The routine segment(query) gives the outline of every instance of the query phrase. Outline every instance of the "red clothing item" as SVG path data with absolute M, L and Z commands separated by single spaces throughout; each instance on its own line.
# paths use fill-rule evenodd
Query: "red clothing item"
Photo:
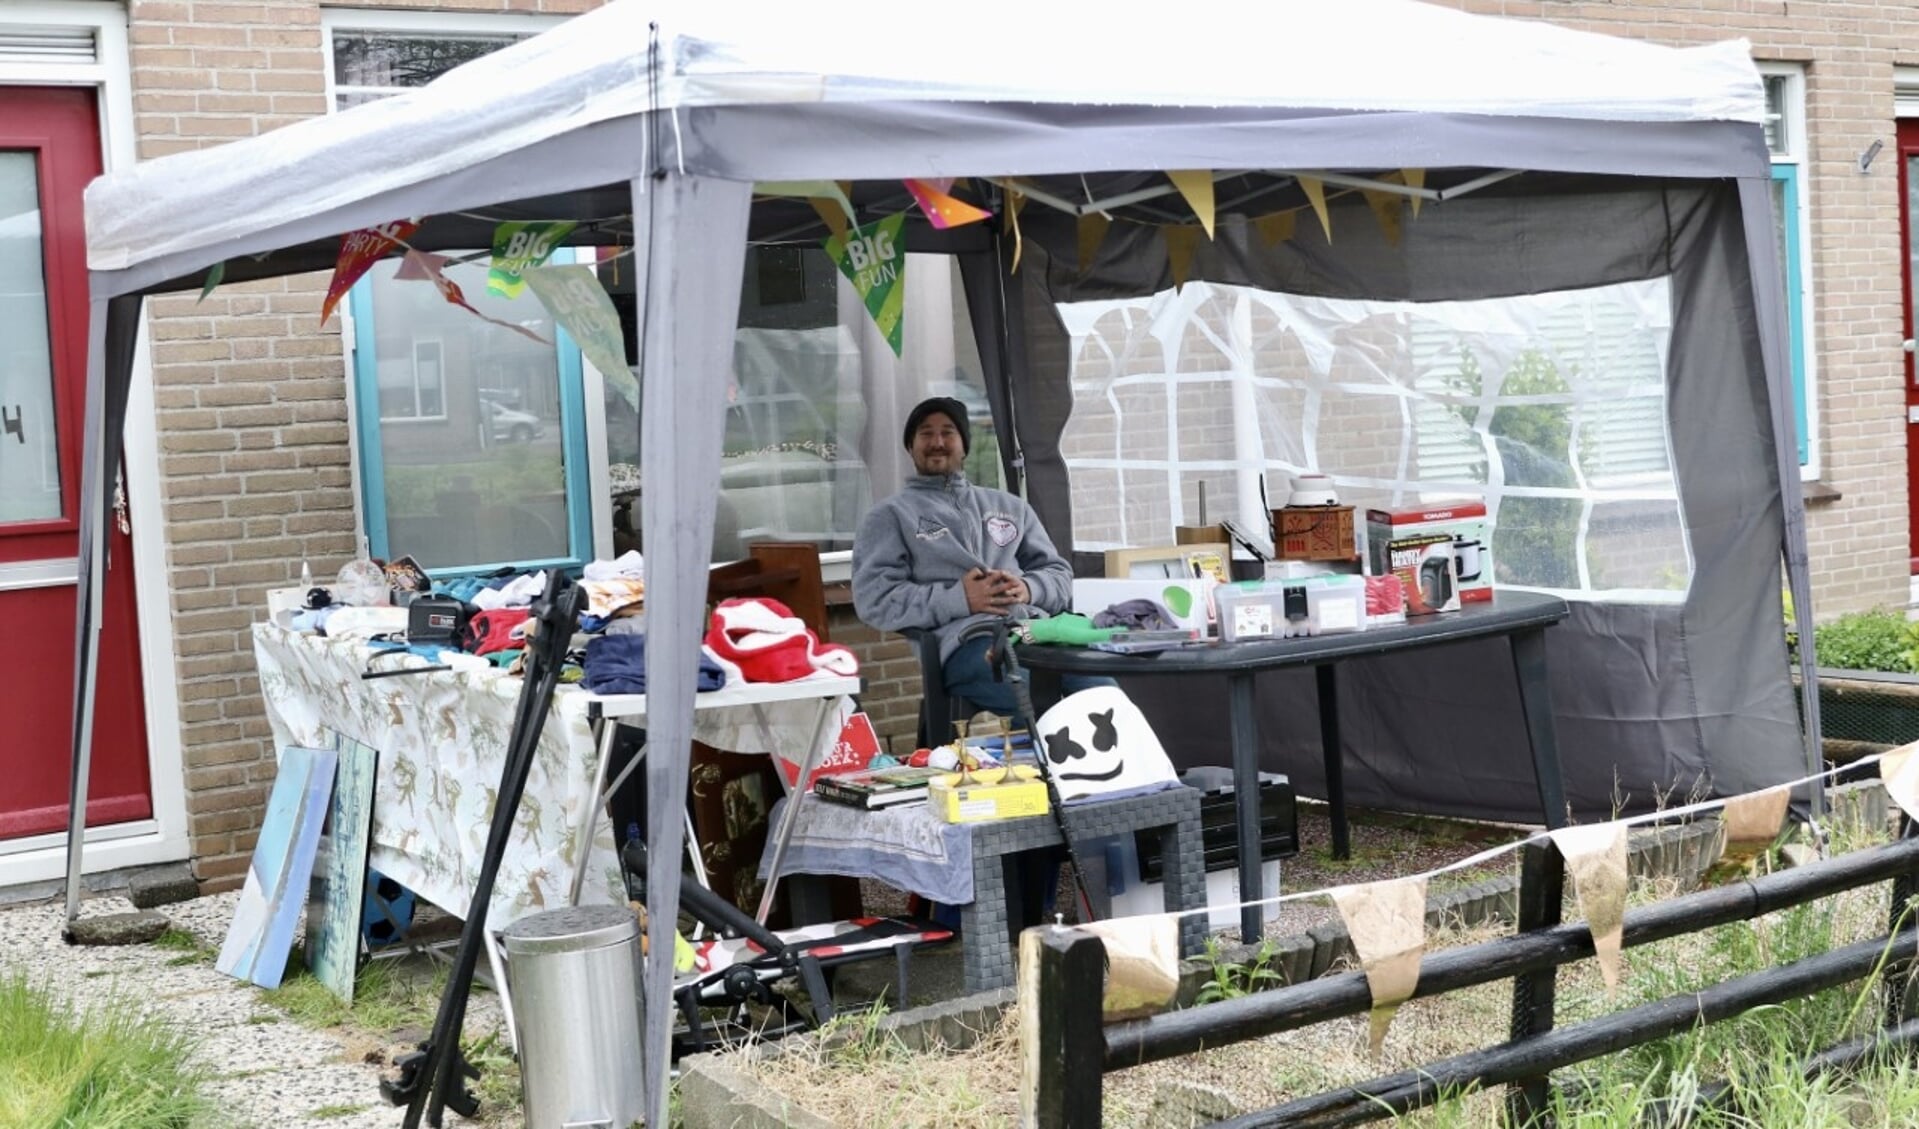
M 781 602 L 762 598 L 725 600 L 716 607 L 705 641 L 709 649 L 724 663 L 737 667 L 743 679 L 752 682 L 788 682 L 821 674 L 850 675 L 858 673 L 858 660 L 848 648 L 820 642 L 817 636 Z
M 466 631 L 467 647 L 473 654 L 482 655 L 524 646 L 525 625 L 530 616 L 529 608 L 520 607 L 481 611 L 471 618 Z

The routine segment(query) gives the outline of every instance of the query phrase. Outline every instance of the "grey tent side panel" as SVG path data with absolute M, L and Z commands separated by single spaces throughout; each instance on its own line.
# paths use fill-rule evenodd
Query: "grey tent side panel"
M 1260 257 L 1235 233 L 1199 255 L 1195 270 L 1217 280 L 1344 296 L 1398 294 L 1417 299 L 1466 298 L 1668 276 L 1676 315 L 1668 373 L 1668 406 L 1675 470 L 1695 573 L 1683 605 L 1582 604 L 1546 635 L 1568 800 L 1582 818 L 1608 814 L 1622 789 L 1635 807 L 1651 806 L 1657 792 L 1703 783 L 1719 793 L 1740 792 L 1797 776 L 1801 744 L 1777 612 L 1782 525 L 1770 393 L 1761 354 L 1742 211 L 1735 185 L 1665 185 L 1617 181 L 1521 202 L 1493 195 L 1460 199 L 1409 224 L 1401 248 L 1388 247 L 1359 208 L 1335 216 L 1337 262 L 1315 231 Z M 1349 796 L 1356 803 L 1523 820 L 1539 819 L 1510 656 L 1502 642 L 1457 645 L 1443 663 L 1405 656 L 1345 663 L 1338 674 Z M 1321 774 L 1311 679 L 1275 675 L 1261 680 L 1265 766 L 1292 773 L 1311 792 Z M 1160 682 L 1129 686 L 1168 730 L 1192 737 L 1173 753 L 1182 760 L 1217 760 L 1226 747 L 1222 694 Z M 1150 286 L 1165 265 L 1158 241 L 1129 233 L 1102 253 L 1097 272 L 1083 280 L 1052 259 L 1043 277 L 1054 298 Z M 1021 404 L 1057 436 L 1070 410 L 1064 340 L 1028 350 L 1033 382 Z M 1050 500 L 1064 485 L 1063 463 L 1029 459 L 1033 496 Z M 1171 704 L 1211 701 L 1213 706 L 1174 714 Z

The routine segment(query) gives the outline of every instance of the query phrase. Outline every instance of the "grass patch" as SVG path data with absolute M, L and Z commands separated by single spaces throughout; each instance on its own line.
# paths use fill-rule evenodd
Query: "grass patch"
M 319 1107 L 308 1112 L 307 1117 L 316 1120 L 330 1120 L 352 1116 L 370 1107 L 359 1105 L 339 1104 Z
M 189 1129 L 206 1123 L 213 1108 L 201 1092 L 207 1075 L 190 1061 L 193 1045 L 188 1035 L 142 1015 L 126 1003 L 79 1012 L 16 974 L 0 974 L 0 1126 L 86 1126 L 90 1129 Z
M 371 961 L 356 973 L 353 1004 L 348 1005 L 311 974 L 297 948 L 289 962 L 289 972 L 278 988 L 263 992 L 263 998 L 300 1025 L 318 1029 L 354 1027 L 380 1033 L 408 1026 L 430 1027 L 447 981 L 447 967 L 435 961 L 427 968 L 409 967 L 396 960 Z
M 151 943 L 157 948 L 199 955 L 212 955 L 215 950 L 205 944 L 193 933 L 174 927 L 170 927 Z

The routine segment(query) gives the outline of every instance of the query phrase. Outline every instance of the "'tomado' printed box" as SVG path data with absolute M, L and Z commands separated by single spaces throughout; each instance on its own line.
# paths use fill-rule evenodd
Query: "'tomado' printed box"
M 1460 604 L 1491 601 L 1494 575 L 1491 540 L 1488 532 L 1486 506 L 1481 499 L 1461 499 L 1420 505 L 1367 510 L 1367 573 L 1378 576 L 1400 571 L 1408 589 L 1409 607 L 1419 584 L 1418 574 L 1406 575 L 1393 561 L 1417 546 L 1421 562 L 1433 558 L 1434 537 L 1450 537 L 1454 584 Z

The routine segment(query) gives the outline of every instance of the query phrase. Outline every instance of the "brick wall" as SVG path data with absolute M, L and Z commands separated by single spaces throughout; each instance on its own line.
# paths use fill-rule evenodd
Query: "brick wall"
M 318 577 L 330 574 L 353 553 L 353 504 L 346 445 L 345 366 L 338 330 L 316 323 L 321 277 L 223 287 L 204 302 L 172 296 L 150 305 L 154 371 L 193 855 L 197 874 L 212 890 L 239 883 L 274 769 L 245 627 L 261 613 L 265 589 L 294 582 L 305 559 Z M 1919 1 L 1653 0 L 1571 3 L 1548 0 L 1451 0 L 1459 7 L 1678 44 L 1747 35 L 1759 58 L 1807 63 L 1813 270 L 1824 481 L 1843 496 L 1812 514 L 1813 555 L 1820 614 L 1906 599 L 1906 518 L 1896 157 L 1888 152 L 1862 177 L 1853 161 L 1873 139 L 1892 140 L 1892 67 L 1919 63 Z M 260 133 L 326 111 L 319 5 L 309 0 L 130 0 L 130 29 L 138 153 L 144 158 Z M 918 666 L 903 640 L 877 637 L 842 608 L 834 610 L 833 632 L 860 653 L 869 678 L 866 705 L 888 738 L 911 737 Z M 570 13 L 594 7 L 598 0 L 498 0 L 457 5 L 467 11 Z M 381 0 L 366 7 L 447 9 L 435 0 Z
M 265 590 L 297 582 L 303 561 L 322 579 L 355 555 L 355 518 L 348 445 L 345 365 L 338 323 L 322 328 L 317 320 L 325 275 L 221 287 L 205 300 L 171 295 L 148 304 L 160 455 L 191 845 L 196 876 L 211 890 L 235 886 L 245 874 L 275 764 L 253 665 L 248 625 L 263 616 Z M 204 0 L 134 0 L 130 5 L 131 68 L 138 153 L 143 159 L 259 134 L 327 111 L 319 4 L 306 0 L 223 3 Z M 570 13 L 592 8 L 598 0 L 501 0 L 457 6 L 469 11 Z M 381 0 L 380 8 L 444 9 L 454 6 L 417 0 Z M 329 8 L 377 5 L 329 2 Z

